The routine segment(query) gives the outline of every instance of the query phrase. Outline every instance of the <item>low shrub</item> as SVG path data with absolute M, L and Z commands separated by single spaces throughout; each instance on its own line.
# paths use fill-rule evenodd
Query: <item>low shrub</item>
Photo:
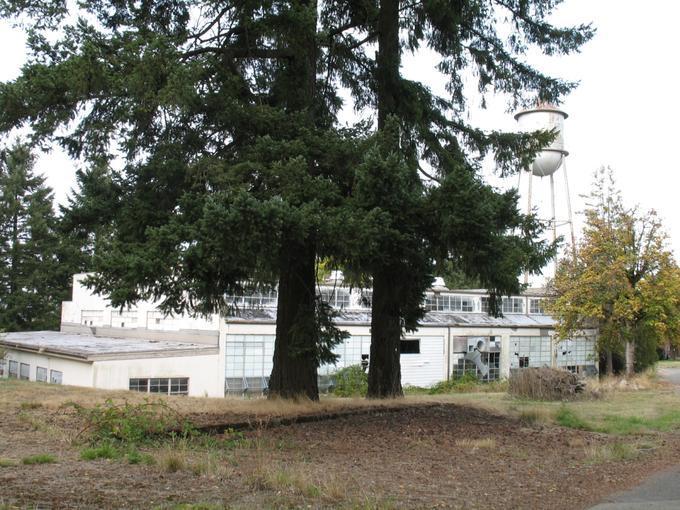
M 336 396 L 343 397 L 349 397 L 366 396 L 368 388 L 368 378 L 367 374 L 360 365 L 353 365 L 342 369 L 334 374 L 335 385 L 332 391 Z
M 102 404 L 98 404 L 91 408 L 84 407 L 76 403 L 68 403 L 85 422 L 85 427 L 79 432 L 78 436 L 87 436 L 91 444 L 96 445 L 109 444 L 113 442 L 132 444 L 140 443 L 164 436 L 177 436 L 186 437 L 194 433 L 194 428 L 188 421 L 184 420 L 180 414 L 162 401 L 147 400 L 143 403 L 137 404 L 131 404 L 126 401 L 119 405 L 109 399 Z
M 511 395 L 532 400 L 545 400 L 549 401 L 562 400 L 573 400 L 585 394 L 586 384 L 579 376 L 565 370 L 543 367 L 545 368 L 525 368 L 511 373 L 508 390 Z
M 507 383 L 504 381 L 482 381 L 473 373 L 467 372 L 460 376 L 454 377 L 448 380 L 440 381 L 428 389 L 427 393 L 432 395 L 455 393 L 490 392 L 502 392 L 507 390 Z

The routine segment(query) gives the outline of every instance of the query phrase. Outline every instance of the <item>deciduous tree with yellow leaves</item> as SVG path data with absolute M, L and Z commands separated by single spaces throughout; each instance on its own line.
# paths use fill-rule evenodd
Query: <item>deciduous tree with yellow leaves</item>
M 554 299 L 549 306 L 550 313 L 558 320 L 557 333 L 560 338 L 568 338 L 584 328 L 595 326 L 599 328 L 599 350 L 607 359 L 607 373 L 613 373 L 612 353 L 623 353 L 625 357 L 625 368 L 627 375 L 650 364 L 656 359 L 656 347 L 676 344 L 680 335 L 680 270 L 667 244 L 667 236 L 655 211 L 642 212 L 637 208 L 626 208 L 615 184 L 611 168 L 596 171 L 594 184 L 585 213 L 586 223 L 582 238 L 572 253 L 559 263 L 552 285 Z

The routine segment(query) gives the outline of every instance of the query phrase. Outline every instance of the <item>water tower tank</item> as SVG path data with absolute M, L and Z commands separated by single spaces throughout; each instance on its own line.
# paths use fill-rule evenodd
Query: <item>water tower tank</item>
M 564 157 L 569 154 L 564 149 L 564 142 L 563 131 L 564 121 L 568 116 L 566 113 L 550 105 L 542 105 L 535 108 L 522 111 L 514 115 L 522 132 L 530 132 L 540 130 L 556 130 L 557 134 L 553 142 L 539 153 L 532 164 L 532 174 L 541 177 L 552 175 L 560 166 Z

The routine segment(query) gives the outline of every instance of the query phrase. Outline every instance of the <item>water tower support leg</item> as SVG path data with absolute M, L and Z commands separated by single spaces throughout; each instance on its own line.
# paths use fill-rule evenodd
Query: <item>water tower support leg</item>
M 551 201 L 551 210 L 552 218 L 551 216 L 552 232 L 553 242 L 555 242 L 557 237 L 556 230 L 557 225 L 556 224 L 555 196 L 554 176 L 550 173 L 550 179 Z
M 532 189 L 533 173 L 530 168 L 528 171 L 528 199 L 527 214 L 532 214 Z M 524 276 L 524 284 L 528 286 L 529 276 L 528 271 L 525 271 Z
M 520 192 L 521 188 L 521 178 L 523 170 L 519 169 L 521 170 L 518 173 L 518 183 L 517 187 L 518 193 Z
M 564 158 L 562 166 L 564 175 L 565 184 L 566 200 L 567 206 L 568 222 L 570 227 L 571 243 L 571 247 L 572 253 L 574 260 L 576 257 L 576 246 L 574 228 L 570 198 L 570 194 L 567 173 L 566 158 Z

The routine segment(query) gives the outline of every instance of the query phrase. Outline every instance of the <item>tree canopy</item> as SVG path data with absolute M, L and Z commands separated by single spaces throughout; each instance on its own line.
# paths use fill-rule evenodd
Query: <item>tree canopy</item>
M 565 257 L 558 266 L 553 284 L 554 300 L 549 307 L 551 314 L 558 320 L 557 331 L 560 338 L 566 338 L 589 326 L 597 326 L 599 330 L 599 348 L 608 358 L 608 372 L 612 370 L 611 354 L 626 354 L 626 371 L 645 367 L 656 359 L 656 348 L 670 342 L 676 343 L 680 329 L 680 271 L 667 244 L 667 238 L 657 214 L 653 211 L 642 212 L 637 208 L 626 208 L 615 184 L 612 170 L 603 168 L 597 171 L 589 205 L 585 212 L 586 222 L 583 237 L 575 250 L 575 258 Z
M 52 191 L 46 186 L 44 177 L 34 174 L 34 158 L 27 146 L 19 143 L 0 152 L 0 330 L 11 331 L 58 329 L 60 321 L 61 301 L 67 299 L 70 279 L 70 266 L 63 263 L 64 248 L 57 231 L 57 223 L 52 204 Z
M 501 175 L 524 168 L 553 135 L 549 133 L 518 134 L 480 131 L 465 120 L 470 92 L 464 85 L 466 72 L 476 73 L 480 95 L 496 92 L 507 94 L 512 108 L 538 100 L 556 102 L 576 84 L 547 76 L 524 61 L 530 47 L 552 55 L 575 51 L 594 34 L 590 26 L 556 27 L 546 21 L 559 0 L 463 0 L 408 2 L 397 1 L 313 0 L 212 2 L 207 0 L 113 1 L 2 0 L 0 15 L 20 21 L 28 32 L 29 60 L 16 80 L 0 85 L 0 132 L 27 126 L 34 143 L 58 142 L 74 157 L 112 168 L 106 220 L 108 235 L 99 235 L 93 257 L 97 274 L 89 283 L 119 307 L 143 299 L 159 300 L 165 312 L 207 313 L 228 308 L 228 295 L 243 292 L 250 285 L 278 286 L 277 327 L 271 395 L 317 397 L 316 366 L 333 358 L 330 348 L 344 336 L 334 326 L 331 310 L 316 296 L 316 264 L 320 258 L 332 260 L 373 285 L 372 345 L 370 391 L 375 397 L 400 394 L 397 346 L 404 328 L 414 328 L 422 314 L 422 295 L 431 282 L 434 260 L 450 259 L 492 291 L 491 310 L 496 309 L 495 296 L 519 291 L 518 275 L 526 270 L 538 271 L 553 250 L 535 239 L 541 228 L 532 218 L 518 213 L 516 192 L 501 193 L 484 183 L 479 174 L 482 158 L 492 154 Z M 427 46 L 439 56 L 437 67 L 447 82 L 448 97 L 436 97 L 425 83 L 401 76 L 401 55 Z M 340 128 L 337 121 L 342 88 L 349 90 L 356 108 L 376 111 L 377 123 Z

